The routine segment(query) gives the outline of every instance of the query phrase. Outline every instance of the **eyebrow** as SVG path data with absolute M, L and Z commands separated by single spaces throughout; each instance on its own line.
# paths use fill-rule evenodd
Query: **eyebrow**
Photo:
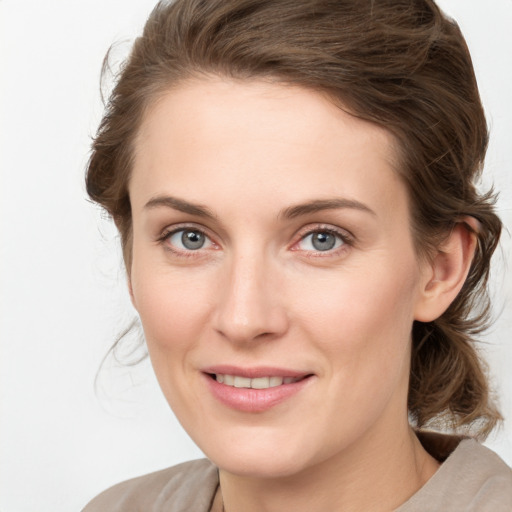
M 289 207 L 283 210 L 278 216 L 291 219 L 301 216 L 325 210 L 338 209 L 353 209 L 368 213 L 376 217 L 376 213 L 370 208 L 361 202 L 354 200 L 342 198 L 334 198 L 330 199 L 315 200 Z
M 169 196 L 158 196 L 151 199 L 145 204 L 144 209 L 152 209 L 160 207 L 166 207 L 192 215 L 212 219 L 216 218 L 214 214 L 206 207 L 202 205 L 189 202 L 184 200 Z
M 292 219 L 301 216 L 325 210 L 336 209 L 353 209 L 365 212 L 370 214 L 376 216 L 376 213 L 366 205 L 358 201 L 344 198 L 334 198 L 330 199 L 324 199 L 314 200 L 296 205 L 286 208 L 279 213 L 278 218 L 283 218 Z M 205 206 L 169 196 L 158 196 L 151 199 L 145 204 L 144 209 L 152 209 L 160 207 L 165 207 L 170 208 L 192 215 L 210 219 L 216 219 L 216 217 L 210 209 Z

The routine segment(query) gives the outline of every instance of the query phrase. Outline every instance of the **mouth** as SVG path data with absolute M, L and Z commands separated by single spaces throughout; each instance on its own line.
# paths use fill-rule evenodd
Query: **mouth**
M 214 397 L 225 406 L 242 412 L 261 413 L 291 399 L 295 395 L 304 393 L 304 389 L 309 388 L 314 379 L 315 374 L 283 369 L 273 368 L 239 368 L 228 366 L 204 369 L 203 374 L 206 379 L 207 386 Z
M 272 388 L 288 384 L 292 384 L 300 381 L 310 376 L 308 375 L 297 377 L 269 376 L 262 376 L 253 378 L 237 375 L 217 373 L 208 375 L 218 383 L 237 388 L 255 389 L 262 390 Z

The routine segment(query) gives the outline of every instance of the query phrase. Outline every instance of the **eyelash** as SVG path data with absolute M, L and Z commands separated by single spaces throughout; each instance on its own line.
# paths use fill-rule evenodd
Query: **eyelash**
M 203 227 L 191 225 L 178 225 L 180 226 L 175 226 L 171 229 L 167 229 L 157 238 L 157 242 L 164 246 L 164 249 L 171 252 L 179 257 L 190 258 L 198 257 L 200 255 L 201 249 L 193 250 L 184 250 L 173 248 L 171 244 L 166 242 L 175 234 L 188 231 L 200 233 L 211 242 L 213 246 L 219 247 L 212 239 Z
M 345 251 L 354 244 L 354 240 L 351 234 L 345 231 L 329 225 L 317 225 L 313 228 L 309 227 L 305 228 L 298 234 L 300 240 L 293 242 L 289 250 L 298 251 L 301 249 L 294 248 L 309 236 L 319 233 L 326 233 L 332 235 L 341 241 L 341 245 L 335 248 L 324 251 L 302 251 L 309 257 L 327 257 L 340 254 Z M 164 246 L 165 249 L 180 257 L 187 258 L 199 257 L 201 254 L 201 248 L 196 250 L 184 250 L 173 248 L 167 241 L 174 235 L 181 232 L 188 231 L 196 232 L 205 236 L 211 243 L 215 247 L 219 247 L 203 227 L 191 225 L 180 225 L 164 231 L 157 239 L 157 242 Z
M 347 250 L 350 246 L 354 245 L 354 240 L 352 235 L 345 231 L 330 225 L 317 225 L 313 228 L 307 227 L 299 232 L 299 240 L 293 243 L 290 250 L 297 251 L 301 249 L 295 249 L 295 247 L 309 236 L 320 233 L 327 233 L 337 238 L 341 241 L 341 245 L 335 248 L 324 251 L 317 250 L 315 251 L 303 251 L 307 257 L 317 258 L 320 257 L 330 257 L 339 255 Z

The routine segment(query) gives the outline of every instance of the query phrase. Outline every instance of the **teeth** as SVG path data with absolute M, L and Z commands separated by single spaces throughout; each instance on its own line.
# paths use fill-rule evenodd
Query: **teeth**
M 215 377 L 217 382 L 238 388 L 266 389 L 284 384 L 289 384 L 301 380 L 301 378 L 272 376 L 266 377 L 250 378 L 225 374 L 216 374 Z
M 283 384 L 283 378 L 281 377 L 270 377 L 269 380 L 269 387 L 274 387 L 279 386 Z
M 251 380 L 251 385 L 250 387 L 254 389 L 265 389 L 269 387 L 270 387 L 269 381 L 269 377 L 261 377 L 259 378 L 255 378 Z
M 234 376 L 234 387 L 241 388 L 247 388 L 251 387 L 251 379 L 249 378 L 242 377 L 238 376 Z

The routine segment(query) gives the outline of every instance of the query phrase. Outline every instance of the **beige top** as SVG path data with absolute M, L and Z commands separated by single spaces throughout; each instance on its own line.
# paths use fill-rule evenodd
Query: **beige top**
M 440 461 L 444 461 L 438 470 L 425 485 L 395 512 L 512 512 L 512 470 L 493 452 L 471 439 L 460 440 L 446 436 L 422 436 L 421 440 L 427 450 Z M 184 463 L 164 470 L 123 482 L 105 491 L 90 502 L 82 512 L 209 512 L 211 508 L 218 486 L 218 470 L 207 458 Z

